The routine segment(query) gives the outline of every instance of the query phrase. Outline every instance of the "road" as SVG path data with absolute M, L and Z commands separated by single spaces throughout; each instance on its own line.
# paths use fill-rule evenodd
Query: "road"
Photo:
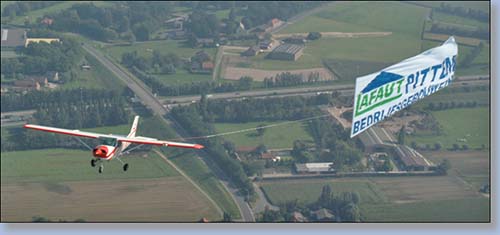
M 166 119 L 167 110 L 160 102 L 139 79 L 137 79 L 132 75 L 114 63 L 99 51 L 87 45 L 83 45 L 84 49 L 93 56 L 101 63 L 111 71 L 131 89 L 142 102 L 145 105 L 161 118 L 161 120 L 170 126 L 182 137 L 188 136 L 186 131 L 170 116 Z M 238 194 L 237 190 L 232 186 L 223 173 L 210 159 L 204 149 L 196 152 L 199 158 L 207 164 L 227 190 L 230 192 L 233 199 L 237 203 L 242 217 L 245 222 L 254 222 L 255 220 L 252 210 L 250 208 L 243 198 Z
M 354 91 L 354 84 L 338 84 L 334 85 L 327 85 L 316 87 L 285 88 L 270 90 L 263 90 L 247 91 L 235 92 L 217 93 L 209 94 L 209 99 L 224 99 L 228 100 L 235 99 L 240 99 L 252 97 L 281 97 L 301 95 L 302 96 L 309 96 L 318 94 L 318 92 L 326 92 L 339 91 L 343 95 L 352 95 Z M 476 76 L 457 77 L 455 81 L 450 86 L 454 87 L 457 86 L 466 86 L 471 84 L 478 85 L 484 85 L 489 84 L 489 75 L 478 75 Z M 193 96 L 181 96 L 160 98 L 160 101 L 164 104 L 187 104 L 199 101 L 201 97 L 198 94 Z

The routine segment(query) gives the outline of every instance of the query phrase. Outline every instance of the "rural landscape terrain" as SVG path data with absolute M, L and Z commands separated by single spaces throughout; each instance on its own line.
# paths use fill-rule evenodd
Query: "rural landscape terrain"
M 490 91 L 490 2 L 485 1 L 275 2 L 222 2 L 46 1 L 1 1 L 1 222 L 481 222 L 490 222 Z M 443 43 L 453 35 L 459 47 L 454 80 L 451 85 L 401 111 L 357 136 L 350 138 L 355 78 L 378 71 Z M 141 116 L 136 135 L 166 140 L 203 144 L 206 148 L 199 150 L 134 145 L 134 150 L 120 157 L 131 166 L 125 173 L 119 161 L 108 162 L 102 174 L 91 166 L 92 153 L 84 145 L 96 146 L 100 141 L 38 132 L 22 128 L 28 123 L 109 134 L 127 135 L 135 115 Z

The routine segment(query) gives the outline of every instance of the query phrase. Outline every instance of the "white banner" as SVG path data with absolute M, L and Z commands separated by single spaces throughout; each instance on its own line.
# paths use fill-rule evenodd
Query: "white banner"
M 407 59 L 384 69 L 378 72 L 357 78 L 356 80 L 351 138 L 364 131 L 376 123 L 381 121 L 417 101 L 449 85 L 453 78 L 455 68 L 458 49 L 454 38 L 451 37 L 439 47 L 432 48 L 416 56 Z

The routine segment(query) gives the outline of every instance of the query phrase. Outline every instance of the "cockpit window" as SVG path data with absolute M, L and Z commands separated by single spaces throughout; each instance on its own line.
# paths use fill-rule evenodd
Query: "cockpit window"
M 102 144 L 105 145 L 112 146 L 116 146 L 117 142 L 115 138 L 107 138 L 103 137 L 101 138 L 100 139 Z

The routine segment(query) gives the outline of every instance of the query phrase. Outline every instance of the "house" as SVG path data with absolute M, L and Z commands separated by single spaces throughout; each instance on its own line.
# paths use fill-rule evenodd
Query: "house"
M 40 86 L 44 87 L 48 85 L 48 80 L 46 76 L 41 76 L 36 75 L 32 76 L 28 76 L 24 79 L 27 80 L 32 80 L 40 84 Z
M 272 40 L 263 40 L 259 42 L 259 45 L 260 49 L 267 50 L 272 48 L 273 44 Z
M 214 65 L 211 59 L 210 55 L 209 55 L 204 51 L 199 51 L 192 57 L 191 58 L 191 62 L 190 71 L 193 73 L 207 73 L 207 74 L 212 72 L 214 68 Z
M 52 71 L 48 71 L 45 75 L 45 77 L 49 80 L 47 81 L 54 82 L 58 82 L 59 80 L 59 76 L 58 72 Z
M 294 222 L 307 222 L 307 218 L 305 218 L 302 214 L 302 213 L 296 211 L 292 213 L 292 218 L 290 219 Z
M 82 64 L 81 69 L 90 70 L 91 68 L 91 66 L 89 65 L 83 65 Z
M 212 61 L 204 61 L 206 62 L 202 62 L 201 68 L 204 70 L 213 70 L 214 68 L 214 63 L 213 65 Z
M 335 217 L 331 211 L 327 209 L 323 208 L 320 209 L 312 212 L 312 214 L 313 216 L 316 221 L 334 221 Z
M 250 47 L 245 51 L 241 53 L 241 56 L 246 56 L 251 57 L 249 56 L 254 56 L 259 55 L 257 54 L 261 51 L 260 50 L 258 46 L 252 46 Z
M 55 41 L 55 42 L 59 42 L 61 40 L 58 38 L 27 38 L 24 46 L 26 47 L 31 43 L 36 43 L 45 42 L 50 44 L 51 43 Z
M 54 20 L 50 18 L 46 17 L 45 17 L 39 22 L 42 24 L 48 25 L 52 25 Z
M 215 45 L 215 40 L 211 38 L 196 38 L 196 44 L 199 48 L 200 46 L 203 47 L 214 47 Z
M 185 31 L 183 30 L 176 30 L 168 32 L 168 37 L 174 40 L 180 40 L 185 39 L 187 35 Z
M 322 162 L 318 163 L 296 163 L 295 165 L 295 169 L 297 173 L 302 174 L 326 174 L 335 173 L 335 169 L 333 168 L 334 164 L 331 162 Z
M 268 58 L 272 59 L 281 60 L 288 60 L 295 61 L 303 54 L 304 46 L 300 45 L 292 44 L 282 44 L 275 48 L 268 56 Z
M 22 29 L 10 29 L 2 28 L 1 31 L 1 47 L 4 48 L 13 48 L 20 47 L 25 45 L 26 37 L 26 30 Z
M 22 80 L 18 80 L 14 81 L 14 86 L 20 88 L 31 89 L 40 90 L 41 87 L 39 83 L 34 80 L 28 79 L 24 79 Z

